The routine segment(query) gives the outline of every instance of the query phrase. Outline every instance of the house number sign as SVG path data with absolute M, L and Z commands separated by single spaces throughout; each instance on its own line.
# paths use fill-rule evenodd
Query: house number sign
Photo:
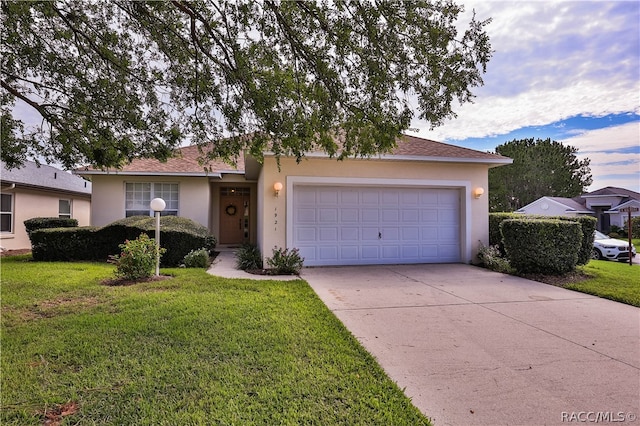
M 277 231 L 278 217 L 277 207 L 274 207 L 274 230 Z

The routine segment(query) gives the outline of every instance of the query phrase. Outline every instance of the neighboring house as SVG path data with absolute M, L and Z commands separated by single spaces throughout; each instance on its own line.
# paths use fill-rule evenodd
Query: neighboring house
M 4 163 L 0 162 L 0 195 L 1 199 L 0 214 L 1 227 L 0 232 L 0 246 L 4 249 L 26 249 L 32 247 L 24 226 L 24 221 L 34 217 L 67 217 L 77 219 L 80 226 L 90 225 L 91 196 L 92 184 L 80 177 L 47 165 L 38 166 L 36 163 L 27 161 L 22 168 L 7 170 Z
M 93 184 L 92 225 L 101 226 L 126 216 L 151 213 L 149 205 L 152 198 L 162 197 L 168 206 L 164 213 L 188 217 L 206 226 L 222 245 L 239 245 L 246 242 L 256 244 L 266 258 L 271 256 L 273 247 L 298 248 L 307 266 L 400 263 L 471 262 L 475 259 L 479 242 L 488 242 L 488 196 L 483 194 L 488 186 L 488 168 L 512 163 L 509 158 L 405 135 L 391 154 L 365 159 L 349 159 L 338 161 L 320 153 L 310 153 L 298 164 L 294 158 L 281 157 L 279 166 L 273 153 L 265 153 L 261 162 L 249 156 L 239 158 L 235 168 L 220 162 L 210 164 L 207 172 L 197 161 L 198 151 L 196 147 L 181 148 L 179 156 L 164 163 L 148 159 L 138 159 L 119 170 L 75 170 L 77 174 L 90 177 Z
M 543 197 L 517 210 L 516 213 L 534 214 L 552 216 L 560 215 L 567 216 L 588 215 L 598 218 L 597 229 L 602 232 L 608 233 L 612 226 L 624 227 L 628 219 L 628 213 L 620 212 L 620 208 L 630 207 L 640 208 L 640 193 L 622 188 L 612 187 L 607 187 L 572 198 L 550 197 Z M 640 211 L 632 212 L 632 217 L 640 216 Z

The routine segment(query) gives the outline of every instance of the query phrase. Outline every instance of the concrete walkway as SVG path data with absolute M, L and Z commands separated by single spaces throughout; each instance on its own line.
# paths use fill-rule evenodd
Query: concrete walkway
M 300 279 L 299 276 L 286 275 L 273 276 L 275 275 L 261 275 L 251 274 L 235 268 L 236 261 L 235 254 L 235 249 L 222 247 L 218 249 L 219 253 L 208 270 L 207 273 L 217 276 L 228 278 L 239 278 L 257 280 L 278 280 L 283 281 Z
M 617 424 L 640 424 L 640 309 L 619 303 L 467 265 L 413 265 L 358 267 L 306 268 L 302 274 L 323 301 L 378 361 L 392 379 L 436 425 L 544 425 L 580 423 Z

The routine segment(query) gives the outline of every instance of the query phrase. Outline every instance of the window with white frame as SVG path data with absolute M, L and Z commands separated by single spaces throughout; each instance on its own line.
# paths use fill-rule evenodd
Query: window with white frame
M 7 233 L 13 233 L 13 194 L 0 194 L 0 232 Z
M 164 216 L 170 215 L 177 216 L 178 212 L 179 189 L 177 183 L 159 183 L 137 182 L 126 183 L 125 194 L 125 217 L 140 215 L 146 215 L 153 216 L 153 212 L 150 207 L 151 200 L 155 198 L 162 198 L 166 204 L 166 209 L 160 213 Z
M 71 212 L 71 200 L 67 199 L 60 199 L 59 202 L 59 218 L 70 218 L 72 217 Z

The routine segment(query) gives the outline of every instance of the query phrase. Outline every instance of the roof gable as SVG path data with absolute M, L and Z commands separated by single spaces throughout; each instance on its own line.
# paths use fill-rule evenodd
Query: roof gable
M 584 204 L 576 201 L 575 199 L 562 197 L 554 197 L 544 196 L 540 198 L 517 210 L 516 212 L 522 213 L 526 213 L 527 210 L 538 207 L 545 203 L 552 203 L 560 207 L 565 209 L 565 212 L 578 213 L 591 213 L 591 211 L 586 208 Z

